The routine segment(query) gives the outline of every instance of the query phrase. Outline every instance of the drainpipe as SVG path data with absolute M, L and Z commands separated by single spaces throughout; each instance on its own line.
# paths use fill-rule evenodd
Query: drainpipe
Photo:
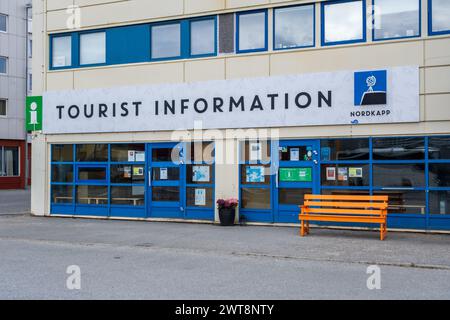
M 29 25 L 29 13 L 32 8 L 32 4 L 28 3 L 25 8 L 25 20 L 26 28 L 25 26 L 26 33 L 25 38 L 26 44 L 25 61 L 26 65 L 25 70 L 25 89 L 26 87 L 25 98 L 28 94 L 29 90 L 29 53 Z M 24 127 L 25 133 L 25 189 L 29 188 L 28 187 L 29 173 L 30 164 L 28 158 L 28 152 L 29 154 L 28 145 L 28 133 L 26 129 L 26 123 Z M 25 122 L 26 120 L 26 114 L 25 116 Z

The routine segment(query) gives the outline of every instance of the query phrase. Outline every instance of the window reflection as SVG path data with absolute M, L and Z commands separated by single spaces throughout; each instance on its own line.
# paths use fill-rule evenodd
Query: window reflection
M 181 46 L 180 42 L 181 38 L 180 23 L 170 24 L 165 25 L 153 26 L 151 30 L 151 54 L 153 59 L 160 58 L 177 57 L 181 55 Z
M 106 32 L 100 32 L 98 33 L 94 33 L 84 34 L 80 35 L 80 64 L 84 65 L 93 64 L 100 64 L 106 62 Z
M 192 21 L 191 24 L 191 55 L 196 55 L 211 54 L 215 52 L 215 20 L 211 19 L 210 20 Z
M 314 43 L 314 5 L 308 5 L 306 6 L 300 6 L 276 9 L 274 12 L 275 16 L 275 49 L 285 49 L 306 46 L 312 46 Z
M 266 44 L 266 12 L 257 12 L 259 13 L 244 14 L 238 15 L 239 23 L 239 50 L 250 50 L 261 49 L 265 48 Z
M 375 0 L 375 38 L 380 39 L 419 36 L 419 0 L 398 0 L 394 1 L 390 0 Z
M 71 52 L 72 48 L 71 44 L 72 40 L 72 36 L 66 36 L 62 37 L 54 37 L 52 40 L 52 67 L 66 67 L 72 65 L 72 54 Z
M 353 1 L 349 2 L 346 2 L 330 4 L 324 4 L 324 42 L 327 43 L 347 41 L 355 40 L 359 40 L 363 38 L 363 5 L 362 1 Z
M 450 31 L 450 1 L 446 0 L 431 0 L 432 8 L 432 31 L 437 32 Z

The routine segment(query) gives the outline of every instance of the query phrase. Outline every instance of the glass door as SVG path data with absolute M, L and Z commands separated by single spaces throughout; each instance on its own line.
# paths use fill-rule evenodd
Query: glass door
M 320 194 L 319 155 L 319 140 L 299 140 L 297 141 L 280 141 L 278 147 L 278 154 L 273 156 L 276 169 L 275 183 L 273 188 L 274 207 L 274 222 L 289 223 L 298 223 L 299 205 L 303 205 L 304 194 Z
M 175 143 L 162 143 L 160 144 L 149 144 L 148 149 L 148 176 L 148 216 L 153 218 L 184 218 L 185 204 L 183 176 L 185 176 L 183 162 L 183 145 Z

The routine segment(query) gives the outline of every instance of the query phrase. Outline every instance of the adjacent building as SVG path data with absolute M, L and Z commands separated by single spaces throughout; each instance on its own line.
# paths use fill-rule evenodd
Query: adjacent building
M 25 98 L 31 91 L 32 82 L 31 71 L 32 41 L 31 30 L 31 0 L 0 0 L 0 7 L 0 189 L 16 189 L 23 188 L 30 183 L 28 166 L 31 155 L 29 148 L 32 145 L 27 143 L 27 136 L 25 130 Z
M 216 201 L 222 198 L 239 199 L 238 218 L 252 224 L 297 223 L 299 208 L 304 194 L 386 194 L 390 196 L 389 227 L 422 230 L 450 230 L 450 2 L 445 0 L 349 0 L 329 1 L 307 0 L 177 0 L 156 1 L 138 0 L 34 0 L 34 9 L 34 96 L 43 96 L 43 128 L 33 133 L 33 164 L 32 211 L 34 215 L 181 221 L 218 221 Z

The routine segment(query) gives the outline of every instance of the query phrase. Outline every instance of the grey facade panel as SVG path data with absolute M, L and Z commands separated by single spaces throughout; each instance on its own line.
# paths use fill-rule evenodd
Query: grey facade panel
M 219 15 L 219 53 L 235 53 L 235 31 L 234 14 L 232 13 L 230 14 L 225 14 Z

